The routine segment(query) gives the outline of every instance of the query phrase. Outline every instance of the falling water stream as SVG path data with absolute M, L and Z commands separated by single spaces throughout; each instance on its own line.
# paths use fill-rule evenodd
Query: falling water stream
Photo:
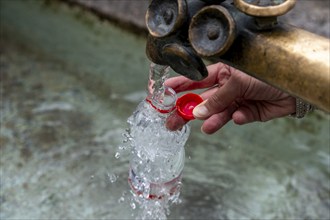
M 168 66 L 158 65 L 154 63 L 151 63 L 150 66 L 149 72 L 148 91 L 148 99 L 157 101 L 161 103 L 164 101 L 165 86 L 164 85 L 165 81 L 169 76 L 169 71 L 170 67 Z
M 138 209 L 137 219 L 166 219 L 170 212 L 169 208 L 171 204 L 180 202 L 179 197 L 181 185 L 181 176 L 184 164 L 185 153 L 184 150 L 184 145 L 187 140 L 190 133 L 190 129 L 187 125 L 178 131 L 169 131 L 165 126 L 166 119 L 175 105 L 176 99 L 176 95 L 174 91 L 169 88 L 165 87 L 164 82 L 168 76 L 169 67 L 156 65 L 152 63 L 150 66 L 148 89 L 148 95 L 146 99 L 141 102 L 133 114 L 129 117 L 128 121 L 130 128 L 125 136 L 128 137 L 129 148 L 131 152 L 129 179 L 129 184 L 131 188 L 132 199 L 134 204 L 131 208 L 135 209 L 137 203 Z

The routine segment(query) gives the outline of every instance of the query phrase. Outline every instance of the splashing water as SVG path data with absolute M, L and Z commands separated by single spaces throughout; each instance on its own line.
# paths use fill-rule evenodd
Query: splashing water
M 190 127 L 184 126 L 180 131 L 169 131 L 165 126 L 165 121 L 175 104 L 176 99 L 176 95 L 174 91 L 164 86 L 165 79 L 168 77 L 168 67 L 151 64 L 148 88 L 148 99 L 141 102 L 134 113 L 129 117 L 128 121 L 130 128 L 124 135 L 124 142 L 128 144 L 131 153 L 129 177 L 129 181 L 132 191 L 132 198 L 130 206 L 134 210 L 138 207 L 137 219 L 166 219 L 170 212 L 169 208 L 171 204 L 180 202 L 179 197 L 181 185 L 181 176 L 184 164 L 185 153 L 184 150 L 184 145 L 187 140 L 190 133 Z
M 107 173 L 106 177 L 107 177 L 108 180 L 112 183 L 116 182 L 118 178 L 118 176 L 116 174 L 112 173 Z
M 120 153 L 118 152 L 115 153 L 115 158 L 118 159 L 120 158 Z

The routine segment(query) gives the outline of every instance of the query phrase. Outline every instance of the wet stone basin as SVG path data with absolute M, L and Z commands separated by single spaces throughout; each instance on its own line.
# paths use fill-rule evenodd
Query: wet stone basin
M 0 197 L 0 219 L 132 219 L 136 211 L 130 200 L 129 187 L 127 183 L 129 154 L 115 155 L 124 138 L 122 135 L 127 127 L 126 121 L 139 102 L 144 98 L 148 72 L 148 61 L 145 55 L 145 38 L 136 36 L 94 16 L 87 11 L 58 2 L 49 4 L 49 1 L 16 1 L 2 0 L 1 5 L 1 34 L 0 61 L 1 99 L 0 164 L 1 168 Z M 192 133 L 186 147 L 186 159 L 181 197 L 182 202 L 171 209 L 169 219 L 330 219 L 330 188 L 329 115 L 315 111 L 304 120 L 296 120 L 288 117 L 265 123 L 256 123 L 241 127 L 231 123 L 215 135 L 207 136 L 199 132 L 200 122 L 192 122 Z

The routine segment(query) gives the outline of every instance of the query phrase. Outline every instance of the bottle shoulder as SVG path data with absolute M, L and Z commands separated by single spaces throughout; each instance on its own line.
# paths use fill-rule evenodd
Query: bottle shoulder
M 141 129 L 151 126 L 152 127 L 154 127 L 155 131 L 159 130 L 163 130 L 170 134 L 175 135 L 190 134 L 190 128 L 189 124 L 184 125 L 182 129 L 181 130 L 173 131 L 168 130 L 165 125 L 166 123 L 167 118 L 169 117 L 171 113 L 162 113 L 158 111 L 150 105 L 150 103 L 146 101 L 142 101 L 138 106 L 132 115 L 132 116 L 129 117 L 128 122 L 131 127 L 138 127 Z
M 130 126 L 130 134 L 133 138 L 135 147 L 140 148 L 146 148 L 144 149 L 153 148 L 158 149 L 158 151 L 162 151 L 166 152 L 170 154 L 175 154 L 179 148 L 183 148 L 185 143 L 190 135 L 190 125 L 185 125 L 181 130 L 173 131 L 168 130 L 165 125 L 168 114 L 161 114 L 151 107 L 148 103 L 141 102 L 137 109 L 129 119 L 128 122 Z

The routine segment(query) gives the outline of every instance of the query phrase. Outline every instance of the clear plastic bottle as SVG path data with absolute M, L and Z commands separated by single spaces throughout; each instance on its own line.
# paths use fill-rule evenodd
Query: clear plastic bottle
M 170 88 L 164 88 L 162 99 L 158 99 L 154 96 L 150 96 L 139 104 L 136 110 L 128 120 L 130 127 L 130 131 L 132 151 L 130 163 L 129 182 L 132 189 L 136 194 L 148 199 L 155 199 L 168 198 L 178 196 L 181 183 L 181 174 L 184 166 L 185 154 L 184 146 L 190 134 L 190 129 L 189 125 L 184 125 L 181 130 L 173 131 L 168 130 L 165 125 L 167 118 L 175 108 L 177 98 L 175 92 Z

